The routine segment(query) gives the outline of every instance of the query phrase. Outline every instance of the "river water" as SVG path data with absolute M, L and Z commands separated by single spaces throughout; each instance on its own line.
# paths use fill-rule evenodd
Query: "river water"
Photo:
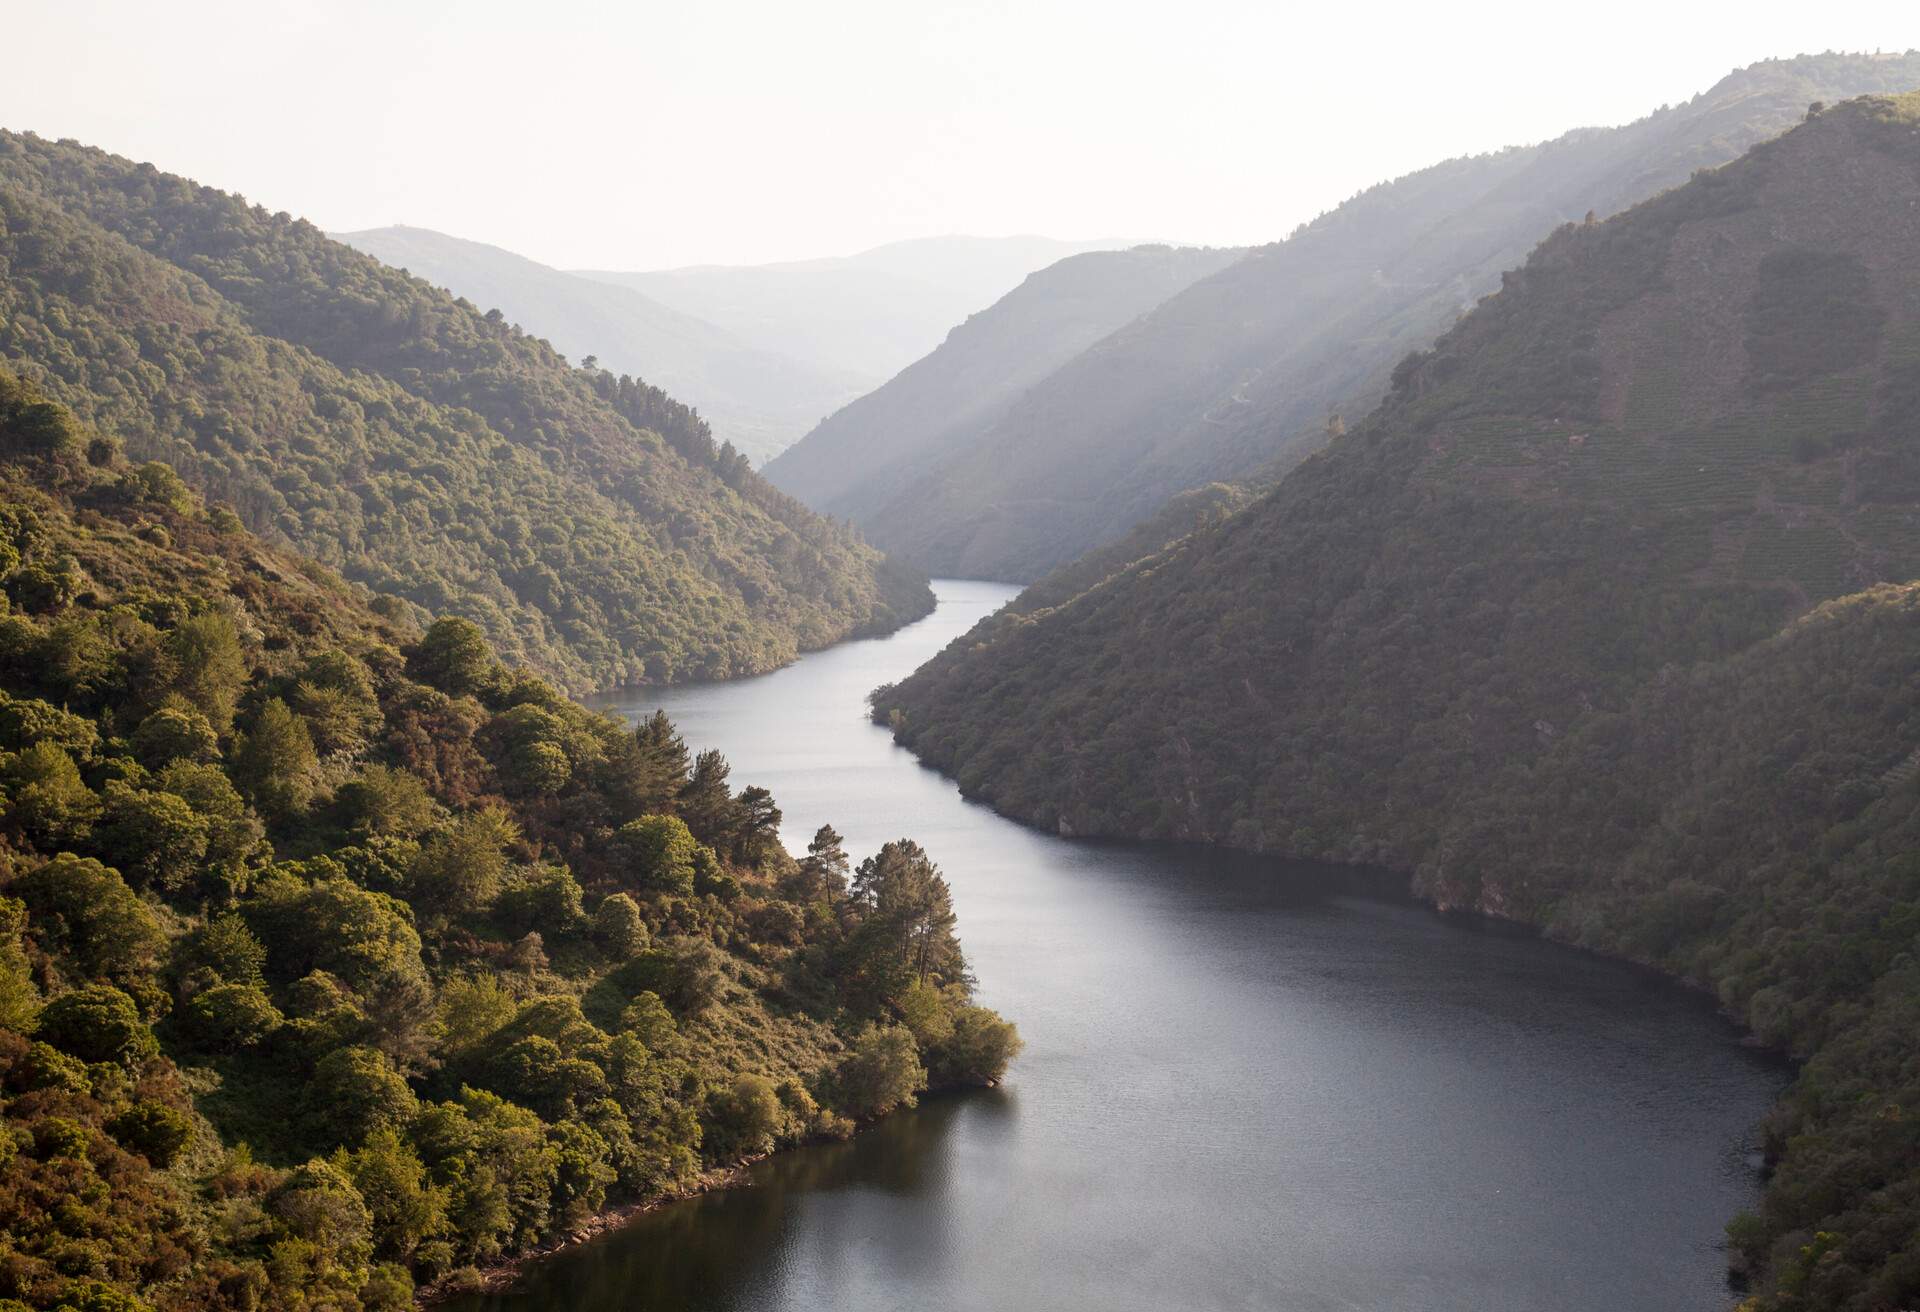
M 1560 1312 L 1726 1308 L 1722 1225 L 1756 1196 L 1752 1126 L 1786 1078 L 1700 999 L 1641 972 L 1500 929 L 1357 893 L 1323 869 L 1216 854 L 1073 842 L 1023 829 L 970 802 L 864 719 L 865 692 L 904 675 L 1014 593 L 999 585 L 942 581 L 936 613 L 890 638 L 843 645 L 756 680 L 627 694 L 602 703 L 634 717 L 665 705 L 691 746 L 721 748 L 737 783 L 769 786 L 784 810 L 790 848 L 831 820 L 857 860 L 894 836 L 920 840 L 948 875 L 982 999 L 1017 1021 L 1029 1045 L 1001 1089 L 929 1100 L 848 1143 L 785 1153 L 751 1170 L 748 1187 L 664 1207 L 610 1236 L 534 1265 L 509 1294 L 461 1302 L 461 1312 L 783 1312 L 1274 1309 L 1290 1312 Z

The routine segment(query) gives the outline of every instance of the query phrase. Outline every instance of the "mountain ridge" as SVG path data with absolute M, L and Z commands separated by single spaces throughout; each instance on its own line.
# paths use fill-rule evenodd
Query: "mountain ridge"
M 1706 93 L 1620 128 L 1583 128 L 1548 142 L 1452 160 L 1366 190 L 1275 245 L 1261 248 L 1112 334 L 1029 389 L 1001 422 L 897 495 L 861 503 L 853 517 L 882 546 L 930 572 L 1028 581 L 1139 523 L 1175 492 L 1212 481 L 1276 475 L 1320 443 L 1329 413 L 1361 414 L 1384 392 L 1393 363 L 1447 326 L 1557 222 L 1617 211 L 1790 127 L 1813 101 L 1920 86 L 1920 53 L 1891 58 L 1820 56 L 1760 63 L 1731 74 Z
M 698 416 L 644 381 L 569 367 L 549 347 L 325 237 L 310 225 L 101 151 L 0 134 L 0 259 L 7 260 L 0 353 L 48 391 L 146 456 L 166 458 L 256 526 L 424 612 L 462 611 L 481 623 L 505 652 L 575 687 L 757 672 L 847 635 L 897 624 L 932 605 L 924 583 L 758 479 L 742 459 L 716 447 Z

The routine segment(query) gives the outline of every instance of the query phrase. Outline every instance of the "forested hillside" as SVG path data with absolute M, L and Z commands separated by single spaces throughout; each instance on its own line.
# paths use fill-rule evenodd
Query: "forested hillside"
M 1129 250 L 1075 255 L 1033 274 L 1004 297 L 955 327 L 939 347 L 878 389 L 833 413 L 766 469 L 769 480 L 819 511 L 860 520 L 1004 413 L 1020 392 L 1097 340 L 1236 258 L 1238 251 L 1144 246 Z
M 1920 1298 L 1920 1138 L 1907 1131 L 1920 1083 L 1912 1042 L 1920 985 L 1912 966 L 1920 872 L 1911 855 L 1920 801 L 1920 523 L 1920 95 L 1852 101 L 1614 220 L 1565 225 L 1436 345 L 1401 362 L 1382 407 L 1248 508 L 1069 596 L 987 621 L 874 704 L 902 741 L 1002 810 L 1065 832 L 1189 840 L 1398 867 L 1435 901 L 1534 922 L 1569 940 L 1644 959 L 1711 988 L 1761 1035 L 1809 1059 L 1770 1130 L 1775 1164 L 1762 1210 L 1732 1227 L 1762 1308 L 1895 1309 Z
M 1372 408 L 1397 360 L 1447 327 L 1555 225 L 1594 213 L 1603 218 L 1736 156 L 1797 122 L 1809 103 L 1920 87 L 1920 53 L 1897 57 L 1827 55 L 1759 64 L 1732 74 L 1709 92 L 1622 128 L 1580 130 L 1543 144 L 1457 159 L 1364 192 L 1282 241 L 1255 251 L 1096 344 L 1025 391 L 999 422 L 977 433 L 885 505 L 863 508 L 858 520 L 877 544 L 934 573 L 1027 581 L 1125 532 L 1179 490 L 1289 464 L 1320 444 L 1331 412 L 1352 418 Z
M 393 227 L 335 235 L 338 240 L 488 309 L 499 308 L 508 319 L 578 362 L 592 358 L 611 372 L 639 374 L 698 411 L 718 441 L 729 442 L 757 465 L 785 449 L 829 414 L 873 385 L 869 375 L 832 371 L 775 351 L 752 346 L 726 330 L 654 301 L 637 290 L 557 270 L 499 248 L 419 228 Z
M 355 581 L 426 611 L 474 618 L 509 659 L 541 670 L 572 688 L 766 671 L 806 649 L 899 623 L 931 606 L 923 581 L 892 568 L 847 528 L 826 522 L 763 482 L 687 408 L 635 378 L 571 367 L 546 344 L 332 240 L 308 224 L 93 149 L 0 133 L 0 358 L 143 457 L 163 458 L 252 527 L 296 546 Z
M 567 701 L 545 680 L 502 665 L 471 622 L 377 614 L 325 567 L 265 545 L 158 462 L 130 463 L 116 444 L 0 370 L 0 1233 L 0 1310 L 246 1312 L 264 1308 L 400 1312 L 423 1281 L 474 1282 L 474 1269 L 570 1234 L 603 1208 L 695 1187 L 713 1169 L 811 1137 L 843 1135 L 929 1086 L 994 1080 L 1019 1044 L 1010 1026 L 973 1004 L 945 881 L 913 842 L 891 843 L 855 868 L 825 827 L 797 862 L 778 843 L 779 808 L 763 788 L 735 789 L 717 752 L 690 753 L 662 715 L 636 729 Z

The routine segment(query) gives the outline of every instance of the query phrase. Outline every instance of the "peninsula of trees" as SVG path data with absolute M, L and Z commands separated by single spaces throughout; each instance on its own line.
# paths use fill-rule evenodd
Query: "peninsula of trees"
M 247 1312 L 261 1308 L 400 1312 L 422 1283 L 472 1281 L 475 1269 L 569 1234 L 607 1206 L 695 1188 L 711 1170 L 810 1138 L 842 1135 L 933 1087 L 994 1081 L 1019 1045 L 1011 1025 L 974 1003 L 946 884 L 926 852 L 902 839 L 854 865 L 829 827 L 795 861 L 776 838 L 781 812 L 764 788 L 736 788 L 718 752 L 691 753 L 662 714 L 635 728 L 572 703 L 536 674 L 504 665 L 473 622 L 377 607 L 326 567 L 265 543 L 158 461 L 139 461 L 28 383 L 0 370 L 0 1237 L 0 1311 Z M 122 249 L 122 271 L 167 277 L 152 293 L 184 287 Z M 398 393 L 357 374 L 353 385 L 401 406 Z M 286 380 L 331 374 L 306 355 Z M 309 392 L 276 392 L 297 419 Z M 145 377 L 137 357 L 115 356 L 130 379 Z

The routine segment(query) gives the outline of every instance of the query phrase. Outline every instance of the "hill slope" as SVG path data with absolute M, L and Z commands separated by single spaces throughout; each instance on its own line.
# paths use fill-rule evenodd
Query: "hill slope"
M 842 1136 L 926 1086 L 992 1079 L 1018 1044 L 1009 1027 L 966 1000 L 970 987 L 949 914 L 909 955 L 901 909 L 949 910 L 945 884 L 913 844 L 889 844 L 850 891 L 831 829 L 800 864 L 775 839 L 780 813 L 763 789 L 733 790 L 717 753 L 692 759 L 663 716 L 637 729 L 569 702 L 536 676 L 504 669 L 469 622 L 442 620 L 423 631 L 381 615 L 329 570 L 260 542 L 157 462 L 138 465 L 0 368 L 0 1143 L 0 1307 L 118 1312 L 236 1312 L 269 1307 L 401 1312 L 420 1282 L 564 1240 L 604 1206 L 696 1186 L 705 1170 L 818 1135 Z M 917 1032 L 893 1022 L 910 999 Z
M 1036 236 L 985 238 L 954 236 L 901 241 L 853 255 L 755 266 L 702 266 L 647 272 L 581 271 L 583 276 L 635 289 L 659 302 L 710 322 L 756 347 L 794 357 L 829 372 L 865 379 L 874 387 L 935 348 L 954 325 L 999 299 L 1029 274 L 1071 255 L 1137 244 L 1121 240 L 1065 241 Z
M 1709 984 L 1759 1032 L 1812 1058 L 1779 1123 L 1779 1166 L 1762 1215 L 1735 1228 L 1742 1252 L 1765 1269 L 1766 1307 L 1893 1308 L 1920 1292 L 1920 1137 L 1887 1127 L 1920 1088 L 1911 1024 L 1920 990 L 1910 965 L 1920 872 L 1907 855 L 1920 824 L 1920 611 L 1907 581 L 1920 576 L 1920 168 L 1920 97 L 1851 102 L 1619 218 L 1559 230 L 1437 345 L 1402 362 L 1382 408 L 1247 509 L 1060 602 L 988 620 L 874 703 L 905 743 L 1004 811 L 1066 832 L 1177 839 L 1398 866 L 1436 901 L 1522 919 Z
M 797 440 L 823 418 L 870 386 L 868 377 L 833 373 L 748 344 L 720 328 L 651 300 L 636 290 L 556 270 L 501 249 L 419 228 L 390 227 L 335 235 L 335 239 L 444 288 L 486 309 L 497 308 L 528 333 L 544 338 L 576 362 L 595 356 L 602 368 L 643 376 L 696 409 L 711 427 L 716 440 L 729 442 L 759 465 Z
M 923 583 L 888 566 L 873 549 L 769 487 L 680 403 L 634 379 L 569 368 L 547 345 L 326 237 L 310 225 L 95 150 L 3 133 L 0 159 L 0 357 L 142 455 L 163 458 L 254 525 L 306 550 L 355 581 L 432 611 L 472 616 L 510 656 L 578 687 L 765 671 L 807 648 L 902 621 L 931 605 Z
M 1295 459 L 1320 442 L 1329 412 L 1363 413 L 1383 391 L 1391 364 L 1447 326 L 1555 225 L 1594 212 L 1604 217 L 1685 180 L 1697 168 L 1718 165 L 1800 120 L 1809 102 L 1920 87 L 1920 54 L 1894 58 L 1823 56 L 1767 63 L 1740 70 L 1700 97 L 1621 128 L 1580 130 L 1544 144 L 1451 161 L 1360 194 L 1294 235 L 1199 283 L 1096 345 L 1026 392 L 1005 417 L 889 503 L 864 507 L 857 520 L 876 542 L 933 573 L 1028 580 L 1125 531 L 1176 491 Z
M 939 347 L 879 388 L 828 417 L 764 471 L 771 482 L 823 512 L 854 519 L 919 477 L 927 466 L 994 421 L 1022 390 L 1103 336 L 1234 259 L 1239 252 L 1142 246 L 1126 251 L 1077 254 L 1033 274 L 1011 292 L 953 329 Z

